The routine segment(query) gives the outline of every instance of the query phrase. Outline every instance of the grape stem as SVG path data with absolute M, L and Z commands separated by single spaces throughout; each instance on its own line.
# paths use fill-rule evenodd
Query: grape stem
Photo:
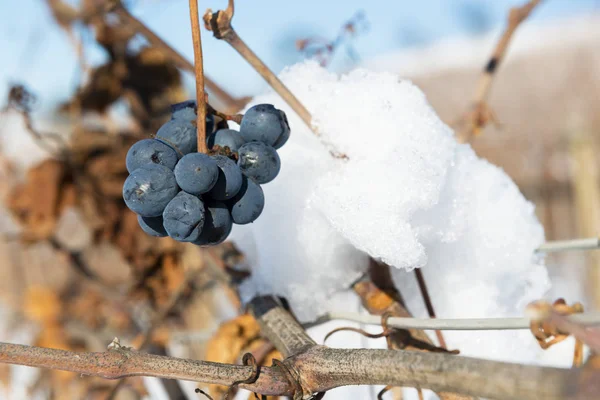
M 130 27 L 136 32 L 144 36 L 151 45 L 159 49 L 180 68 L 191 73 L 195 73 L 194 66 L 191 62 L 158 36 L 155 32 L 129 12 L 119 0 L 114 6 L 114 11 L 124 24 Z M 205 76 L 205 88 L 222 101 L 226 107 L 228 112 L 234 112 L 240 110 L 247 104 L 250 99 L 249 97 L 237 98 L 233 97 L 209 77 Z
M 231 25 L 231 21 L 234 14 L 234 0 L 229 0 L 227 9 L 218 11 L 214 13 L 209 8 L 206 12 L 203 17 L 206 29 L 213 32 L 214 36 L 218 39 L 223 39 L 237 51 L 290 106 L 299 116 L 306 125 L 319 137 L 319 133 L 312 124 L 312 117 L 310 113 L 306 108 L 290 90 L 285 85 L 247 45 L 238 35 Z
M 312 116 L 308 110 L 289 89 L 248 46 L 241 38 L 234 29 L 231 24 L 234 13 L 234 0 L 228 0 L 228 7 L 224 10 L 220 10 L 214 13 L 208 8 L 203 17 L 204 23 L 206 29 L 213 32 L 214 37 L 220 40 L 224 40 L 246 60 L 261 76 L 285 102 L 289 105 L 305 124 L 319 138 L 321 134 L 316 126 L 312 122 Z M 335 158 L 348 160 L 348 156 L 336 150 L 332 144 L 322 140 L 322 143 L 329 148 L 329 153 Z
M 201 39 L 198 6 L 197 0 L 189 0 L 189 5 L 194 53 L 194 62 L 196 82 L 197 112 L 197 145 L 199 153 L 208 153 L 206 138 L 206 102 L 204 88 L 204 80 L 203 63 Z

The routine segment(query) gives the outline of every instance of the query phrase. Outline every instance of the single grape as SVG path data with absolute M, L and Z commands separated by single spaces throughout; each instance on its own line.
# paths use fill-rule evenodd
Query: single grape
M 129 173 L 142 166 L 150 163 L 159 164 L 173 170 L 177 162 L 178 157 L 175 151 L 169 146 L 160 141 L 153 139 L 143 139 L 134 144 L 129 150 L 126 157 L 126 167 Z
M 221 201 L 229 199 L 236 195 L 240 189 L 242 184 L 242 174 L 237 164 L 226 156 L 218 155 L 212 157 L 216 162 L 219 169 L 219 175 L 216 183 L 208 194 L 213 199 Z
M 126 204 L 131 210 L 144 217 L 153 217 L 161 215 L 166 206 L 177 194 L 179 190 L 173 172 L 168 168 L 159 164 L 147 164 L 133 171 L 130 176 L 126 179 L 123 188 L 123 197 Z
M 152 236 L 160 237 L 164 237 L 168 236 L 168 235 L 163 225 L 163 216 L 151 217 L 143 217 L 140 215 L 137 216 L 138 223 L 144 232 Z
M 205 207 L 203 202 L 198 197 L 185 192 L 181 191 L 171 200 L 165 208 L 163 214 L 163 224 L 166 231 L 171 238 L 179 241 L 190 242 L 198 239 L 205 220 Z
M 287 119 L 284 112 L 277 109 L 271 104 L 260 104 L 252 107 L 247 111 L 242 119 L 240 126 L 240 134 L 246 142 L 259 141 L 273 147 L 277 143 L 280 148 L 287 140 L 290 131 Z
M 158 131 L 155 138 L 172 147 L 177 152 L 179 157 L 197 151 L 197 132 L 194 120 L 188 120 L 179 118 L 167 121 Z
M 180 119 L 186 121 L 190 121 L 195 124 L 197 119 L 197 108 L 195 100 L 191 100 L 171 105 L 172 119 Z M 213 114 L 206 114 L 206 132 L 208 136 L 213 132 L 215 125 L 215 120 Z
M 240 147 L 238 151 L 238 165 L 243 174 L 253 179 L 260 184 L 264 184 L 273 180 L 279 172 L 280 168 L 280 159 L 275 149 L 261 142 L 249 142 Z
M 227 202 L 230 209 L 232 219 L 234 223 L 241 225 L 247 224 L 253 222 L 259 217 L 263 210 L 265 203 L 265 199 L 263 191 L 259 184 L 244 176 L 242 186 L 238 194 Z
M 223 147 L 229 147 L 230 150 L 234 152 L 238 151 L 239 147 L 245 143 L 239 132 L 231 129 L 220 129 L 208 137 L 207 142 L 208 148 L 211 149 L 216 145 Z
M 172 119 L 182 119 L 190 121 L 197 119 L 197 108 L 196 101 L 192 100 L 188 100 L 182 102 L 171 105 Z
M 231 231 L 232 227 L 232 219 L 228 208 L 224 203 L 216 201 L 207 201 L 206 206 L 205 221 L 198 239 L 192 242 L 195 244 L 201 246 L 206 246 L 215 245 L 223 242 L 227 238 Z
M 190 194 L 199 195 L 210 191 L 214 186 L 219 176 L 219 169 L 215 160 L 211 157 L 202 153 L 190 153 L 181 158 L 175 167 L 174 172 L 176 180 L 180 188 Z

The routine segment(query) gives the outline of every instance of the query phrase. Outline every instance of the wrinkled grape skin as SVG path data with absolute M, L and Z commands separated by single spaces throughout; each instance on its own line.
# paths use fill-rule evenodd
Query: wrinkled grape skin
M 244 181 L 240 190 L 236 196 L 228 201 L 227 203 L 230 209 L 232 221 L 236 224 L 242 225 L 254 222 L 260 215 L 264 209 L 265 199 L 263 191 L 259 184 L 244 176 Z
M 217 145 L 223 148 L 228 147 L 232 152 L 237 152 L 240 146 L 242 146 L 245 142 L 239 133 L 240 132 L 230 129 L 222 129 L 217 131 L 208 137 L 207 142 L 208 148 L 211 149 L 216 145 Z
M 215 160 L 211 157 L 205 154 L 199 153 L 192 153 L 184 156 L 177 164 L 174 170 L 175 177 L 180 188 L 188 193 L 198 195 L 208 192 L 213 188 L 217 181 L 219 174 L 219 169 Z
M 249 142 L 240 147 L 238 154 L 238 165 L 243 174 L 253 179 L 260 184 L 264 184 L 273 180 L 278 174 L 280 170 L 280 159 L 275 149 L 260 142 Z
M 174 149 L 159 140 L 151 139 L 144 139 L 135 143 L 129 150 L 126 157 L 126 167 L 129 173 L 147 164 L 159 164 L 173 170 L 178 160 L 177 154 Z
M 237 194 L 242 185 L 242 174 L 237 164 L 226 156 L 218 155 L 213 157 L 219 168 L 219 176 L 215 185 L 207 195 L 216 200 L 223 201 L 231 198 Z
M 192 243 L 201 246 L 210 246 L 219 244 L 225 241 L 232 229 L 232 219 L 228 209 L 225 203 L 216 201 L 207 201 L 206 206 L 205 221 L 199 238 Z
M 171 119 L 164 124 L 158 131 L 155 138 L 173 148 L 177 153 L 179 157 L 197 151 L 197 130 L 194 122 L 183 119 Z
M 288 122 L 284 112 L 277 109 L 271 104 L 259 104 L 248 109 L 241 121 L 240 128 L 240 133 L 246 142 L 258 141 L 270 146 L 275 146 L 276 144 L 280 147 L 286 142 L 290 131 Z
M 148 164 L 133 171 L 130 176 L 126 179 L 123 188 L 123 197 L 126 204 L 131 210 L 144 217 L 153 217 L 161 215 L 166 206 L 177 194 L 179 190 L 173 172 L 166 167 L 159 164 Z
M 194 121 L 193 124 L 197 119 L 197 108 L 195 100 L 191 100 L 171 105 L 172 119 L 180 119 L 186 121 Z M 206 131 L 207 135 L 211 134 L 214 130 L 215 124 L 214 116 L 211 114 L 206 114 Z
M 165 208 L 163 214 L 163 224 L 166 231 L 170 237 L 178 241 L 189 242 L 196 240 L 200 234 L 201 229 L 204 223 L 205 217 L 205 207 L 203 202 L 196 196 L 180 191 L 169 203 Z

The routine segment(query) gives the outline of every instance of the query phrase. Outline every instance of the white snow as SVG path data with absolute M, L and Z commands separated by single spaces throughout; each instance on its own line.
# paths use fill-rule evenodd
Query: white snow
M 324 141 L 348 155 L 349 161 L 334 159 L 322 144 L 274 92 L 255 98 L 252 104 L 273 103 L 287 112 L 292 128 L 291 140 L 280 150 L 282 169 L 277 179 L 263 186 L 267 204 L 260 218 L 253 224 L 234 228 L 232 239 L 247 255 L 254 274 L 242 289 L 246 300 L 256 293 L 274 293 L 285 296 L 300 319 L 307 322 L 330 309 L 349 310 L 359 303 L 355 300 L 333 301 L 345 292 L 367 267 L 367 254 L 395 266 L 394 277 L 411 308 L 419 317 L 426 314 L 411 269 L 422 267 L 439 317 L 498 317 L 521 316 L 527 303 L 543 297 L 551 285 L 543 261 L 533 252 L 544 240 L 543 228 L 535 217 L 533 205 L 524 198 L 510 178 L 499 168 L 476 156 L 469 145 L 458 145 L 450 128 L 441 122 L 418 87 L 391 74 L 359 70 L 343 76 L 337 76 L 310 62 L 287 69 L 281 77 L 312 113 Z M 568 366 L 573 342 L 559 345 L 550 352 L 543 352 L 528 331 L 447 332 L 449 347 L 461 349 L 461 354 L 508 361 Z M 360 345 L 358 337 L 355 342 L 331 340 L 334 346 L 349 347 Z

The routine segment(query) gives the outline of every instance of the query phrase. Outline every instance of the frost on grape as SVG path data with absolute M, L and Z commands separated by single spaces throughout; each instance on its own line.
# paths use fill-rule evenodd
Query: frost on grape
M 287 69 L 281 78 L 309 109 L 323 137 L 317 138 L 274 93 L 255 98 L 253 103 L 271 103 L 287 112 L 292 132 L 290 140 L 280 151 L 282 166 L 279 178 L 264 187 L 266 204 L 262 215 L 254 224 L 234 228 L 233 238 L 246 254 L 254 276 L 243 288 L 246 296 L 256 293 L 276 293 L 286 297 L 301 320 L 310 320 L 333 306 L 328 300 L 335 294 L 347 289 L 367 268 L 367 254 L 395 267 L 395 280 L 415 310 L 424 312 L 413 276 L 406 271 L 422 267 L 439 317 L 489 317 L 520 316 L 526 303 L 543 296 L 550 286 L 543 260 L 534 257 L 534 251 L 544 240 L 544 232 L 534 213 L 534 206 L 524 198 L 510 178 L 499 168 L 476 156 L 469 145 L 458 144 L 451 129 L 440 120 L 421 91 L 416 86 L 391 74 L 359 70 L 338 77 L 311 62 Z M 517 349 L 530 348 L 522 357 L 540 352 L 527 332 L 503 334 L 478 335 L 484 339 L 467 341 L 462 333 L 447 334 L 450 346 L 459 347 L 463 353 L 498 358 L 519 356 Z M 349 157 L 347 162 L 331 158 L 321 139 Z M 490 344 L 495 351 L 484 350 Z M 498 339 L 508 346 L 499 346 Z

